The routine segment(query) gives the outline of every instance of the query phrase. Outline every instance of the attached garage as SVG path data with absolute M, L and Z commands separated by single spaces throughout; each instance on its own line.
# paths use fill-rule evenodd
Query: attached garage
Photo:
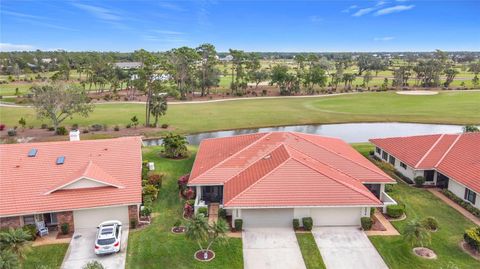
M 75 230 L 79 229 L 88 228 L 94 228 L 98 226 L 101 222 L 109 220 L 117 220 L 121 221 L 123 225 L 127 226 L 129 223 L 128 206 L 119 206 L 117 207 L 112 207 L 98 208 L 92 209 L 78 210 L 73 212 Z
M 360 225 L 360 220 L 362 213 L 362 207 L 350 207 L 344 208 L 336 207 L 334 208 L 315 208 L 311 209 L 310 213 L 313 220 L 314 226 L 356 226 Z
M 293 213 L 293 209 L 242 209 L 241 213 L 243 221 L 243 226 L 246 228 L 252 228 L 259 227 L 257 228 L 266 227 L 292 227 Z

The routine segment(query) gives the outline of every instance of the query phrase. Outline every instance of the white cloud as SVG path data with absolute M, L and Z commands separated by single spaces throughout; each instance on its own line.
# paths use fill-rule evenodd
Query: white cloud
M 351 16 L 358 17 L 359 17 L 370 13 L 376 9 L 374 8 L 362 8 L 364 9 L 360 9 Z
M 33 45 L 21 44 L 4 43 L 0 43 L 0 51 L 30 51 L 35 50 L 35 47 Z
M 159 6 L 163 8 L 175 11 L 185 11 L 185 9 L 175 4 L 167 2 L 161 2 L 157 4 L 159 5 Z
M 396 6 L 395 6 L 378 10 L 374 15 L 377 16 L 385 15 L 404 11 L 409 10 L 415 7 L 414 5 L 407 5 L 409 6 L 403 5 L 398 5 Z
M 396 38 L 391 36 L 387 36 L 385 37 L 376 37 L 375 36 L 374 41 L 390 41 Z
M 164 30 L 154 30 L 152 31 L 160 34 L 171 35 L 182 35 L 185 33 L 176 31 Z
M 8 15 L 17 17 L 22 18 L 39 19 L 45 19 L 45 17 L 38 16 L 22 13 L 10 11 L 4 10 L 1 13 Z
M 356 5 L 351 5 L 351 6 L 343 10 L 342 9 L 342 13 L 348 13 L 353 10 L 357 9 L 359 7 Z
M 110 21 L 120 21 L 121 17 L 117 13 L 105 8 L 100 7 L 96 6 L 78 3 L 74 3 L 72 4 L 78 8 L 79 8 L 88 12 L 94 16 L 100 19 Z

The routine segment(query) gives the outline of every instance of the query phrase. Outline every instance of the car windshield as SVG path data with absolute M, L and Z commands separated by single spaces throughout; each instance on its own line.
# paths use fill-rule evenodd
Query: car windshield
M 106 239 L 98 239 L 97 242 L 98 245 L 109 245 L 114 243 L 115 242 L 115 238 L 110 238 Z
M 108 234 L 112 234 L 113 232 L 113 228 L 105 228 L 101 230 L 101 234 L 103 235 Z

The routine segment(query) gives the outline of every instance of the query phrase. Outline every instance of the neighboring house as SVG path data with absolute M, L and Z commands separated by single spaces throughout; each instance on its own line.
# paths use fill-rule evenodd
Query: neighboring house
M 42 221 L 49 227 L 54 228 L 68 222 L 71 231 L 81 228 L 93 228 L 103 221 L 108 220 L 120 220 L 125 226 L 129 225 L 131 219 L 138 219 L 139 206 L 142 202 L 141 171 L 142 160 L 141 149 L 141 140 L 138 136 L 112 139 L 16 144 L 0 145 L 0 227 L 20 227 Z
M 133 69 L 137 69 L 141 67 L 142 65 L 142 63 L 140 62 L 118 62 L 114 64 L 116 68 L 117 67 L 126 70 Z
M 480 169 L 480 133 L 467 133 L 463 134 L 444 134 L 428 135 L 374 139 L 369 140 L 376 146 L 375 152 L 375 156 L 393 165 L 397 171 L 412 180 L 419 175 L 425 177 L 425 185 L 436 186 L 442 188 L 447 188 L 459 197 L 469 202 L 476 207 L 480 208 Z
M 312 217 L 315 226 L 360 225 L 360 217 L 369 216 L 371 207 L 383 207 L 396 202 L 384 192 L 385 184 L 396 183 L 390 177 L 346 143 L 339 139 L 308 134 L 289 132 L 270 132 L 202 140 L 193 166 L 188 185 L 196 189 L 195 211 L 212 203 L 219 203 L 233 219 L 242 219 L 245 227 L 264 226 L 278 226 L 291 227 L 293 218 Z

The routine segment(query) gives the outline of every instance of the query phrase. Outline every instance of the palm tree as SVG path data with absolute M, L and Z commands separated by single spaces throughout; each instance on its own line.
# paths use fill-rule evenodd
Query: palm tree
M 1 250 L 0 253 L 0 268 L 3 269 L 15 269 L 19 267 L 18 260 L 17 256 L 15 254 L 8 250 Z
M 411 243 L 412 246 L 419 245 L 424 248 L 425 243 L 429 243 L 431 239 L 430 231 L 428 229 L 423 223 L 416 220 L 409 222 L 406 226 L 403 234 L 406 241 Z
M 0 233 L 0 247 L 10 251 L 21 259 L 25 258 L 25 252 L 31 247 L 26 243 L 31 239 L 31 235 L 27 232 L 20 228 L 14 229 L 9 227 L 9 230 Z
M 155 118 L 154 125 L 156 127 L 158 127 L 158 120 L 159 116 L 165 115 L 167 110 L 167 102 L 165 97 L 161 96 L 157 94 L 151 97 L 149 104 L 150 108 L 150 112 L 154 117 Z
M 226 232 L 228 231 L 228 227 L 226 223 L 223 219 L 220 219 L 216 222 L 209 224 L 207 218 L 202 215 L 204 214 L 196 214 L 187 224 L 186 238 L 196 242 L 201 250 L 203 250 L 204 255 L 204 259 L 208 259 L 208 253 L 212 245 L 215 241 L 219 241 L 223 243 L 227 242 Z M 207 246 L 204 250 L 203 243 L 207 243 Z

